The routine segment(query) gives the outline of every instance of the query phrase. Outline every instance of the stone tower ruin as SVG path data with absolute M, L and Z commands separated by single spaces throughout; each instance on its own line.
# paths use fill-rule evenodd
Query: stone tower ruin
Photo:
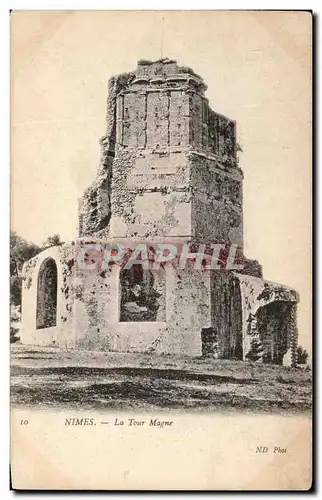
M 217 358 L 230 358 L 273 363 L 295 363 L 297 340 L 296 313 L 297 293 L 288 287 L 263 280 L 260 263 L 245 258 L 243 247 L 243 175 L 237 161 L 236 122 L 210 109 L 205 93 L 207 88 L 202 78 L 189 68 L 178 65 L 176 61 L 164 59 L 157 61 L 139 61 L 136 71 L 112 77 L 109 81 L 107 108 L 107 133 L 101 140 L 102 154 L 97 176 L 79 201 L 79 239 L 75 242 L 46 250 L 26 263 L 24 269 L 22 342 L 45 345 L 63 345 L 69 348 L 198 356 L 207 355 Z M 157 271 L 134 268 L 130 271 L 115 265 L 103 270 L 80 270 L 75 257 L 75 247 L 107 241 L 121 242 L 126 246 L 137 240 L 152 245 L 156 242 L 232 245 L 236 246 L 240 271 L 228 270 L 181 269 L 167 264 Z

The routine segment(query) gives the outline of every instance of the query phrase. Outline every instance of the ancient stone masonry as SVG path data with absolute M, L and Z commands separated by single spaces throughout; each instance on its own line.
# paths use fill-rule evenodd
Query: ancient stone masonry
M 134 77 L 134 73 L 129 73 L 113 77 L 109 81 L 107 107 L 107 131 L 105 136 L 101 140 L 101 160 L 96 179 L 92 184 L 85 192 L 83 196 L 79 201 L 79 236 L 90 235 L 96 233 L 107 226 L 109 222 L 111 213 L 110 208 L 110 193 L 112 169 L 112 165 L 115 153 L 116 129 L 116 100 L 117 96 L 121 90 Z
M 254 362 L 296 363 L 297 332 L 296 315 L 297 293 L 287 287 L 264 281 L 261 264 L 244 256 L 243 225 L 243 174 L 238 164 L 235 121 L 211 110 L 206 94 L 207 87 L 203 79 L 190 68 L 178 65 L 174 60 L 164 59 L 157 61 L 139 61 L 135 71 L 112 77 L 108 83 L 107 130 L 101 141 L 101 158 L 96 178 L 79 201 L 79 239 L 75 242 L 46 250 L 24 265 L 22 342 L 46 345 L 56 344 L 85 349 L 140 352 L 241 359 Z M 137 268 L 127 269 L 119 265 L 111 265 L 107 268 L 79 268 L 76 249 L 108 241 L 119 241 L 127 247 L 137 241 L 144 242 L 151 248 L 155 241 L 183 244 L 222 244 L 226 248 L 235 244 L 241 269 L 237 272 L 233 270 L 182 269 L 168 262 L 157 270 Z
M 108 116 L 108 132 L 102 143 L 102 162 L 97 179 L 85 194 L 80 203 L 80 236 L 92 234 L 99 236 L 126 237 L 146 237 L 159 235 L 180 236 L 189 235 L 195 239 L 210 238 L 209 230 L 213 231 L 212 240 L 226 241 L 228 237 L 234 238 L 239 232 L 239 242 L 242 247 L 242 174 L 236 163 L 236 137 L 235 122 L 212 111 L 205 95 L 206 86 L 201 77 L 188 68 L 178 66 L 175 61 L 164 60 L 156 63 L 140 60 L 136 72 L 112 78 L 109 83 Z M 202 209 L 205 200 L 208 206 Z

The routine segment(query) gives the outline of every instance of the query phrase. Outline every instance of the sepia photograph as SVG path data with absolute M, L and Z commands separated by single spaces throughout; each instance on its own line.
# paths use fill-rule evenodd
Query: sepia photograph
M 284 460 L 289 473 L 274 475 L 248 483 L 240 475 L 222 482 L 198 471 L 195 485 L 168 478 L 161 488 L 157 478 L 138 486 L 136 480 L 102 484 L 101 479 L 76 483 L 65 489 L 190 489 L 188 485 L 204 489 L 309 489 L 311 470 L 312 368 L 311 268 L 312 86 L 312 13 L 301 11 L 44 11 L 11 11 L 11 210 L 10 257 L 10 389 L 13 451 L 32 430 L 40 440 L 40 426 L 48 427 L 50 418 L 61 423 L 51 427 L 52 441 L 73 426 L 85 441 L 85 427 L 94 427 L 98 441 L 107 430 L 141 432 L 180 433 L 181 418 L 191 422 L 191 455 L 198 440 L 195 427 L 216 425 L 216 433 L 229 427 L 237 416 L 241 417 L 233 432 L 241 439 L 243 421 L 272 433 L 270 445 L 256 436 L 252 457 L 269 453 L 272 460 Z M 16 471 L 15 482 L 21 488 L 55 489 L 48 478 L 21 478 Z M 302 458 L 285 443 L 287 427 L 292 445 L 297 430 L 305 441 Z M 65 448 L 76 454 L 72 442 L 66 440 Z M 24 464 L 21 455 L 16 470 Z

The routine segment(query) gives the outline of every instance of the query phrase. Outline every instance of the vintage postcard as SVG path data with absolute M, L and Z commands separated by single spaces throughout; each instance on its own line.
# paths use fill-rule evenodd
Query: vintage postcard
M 312 483 L 311 184 L 312 167 L 312 14 L 305 11 L 15 11 L 11 12 L 11 328 L 11 464 L 12 488 L 19 490 L 309 490 Z

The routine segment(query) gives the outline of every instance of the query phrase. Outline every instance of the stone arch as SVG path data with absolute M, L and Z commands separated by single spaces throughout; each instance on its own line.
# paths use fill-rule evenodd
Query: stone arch
M 255 314 L 256 327 L 258 338 L 262 348 L 262 358 L 264 363 L 283 364 L 283 358 L 287 351 L 291 345 L 292 339 L 295 333 L 295 326 L 292 319 L 294 315 L 294 302 L 279 300 L 274 300 L 258 308 Z
M 36 329 L 42 329 L 56 326 L 57 322 L 57 290 L 58 274 L 56 262 L 53 258 L 49 257 L 43 261 L 39 269 L 37 284 L 37 296 L 36 319 Z

